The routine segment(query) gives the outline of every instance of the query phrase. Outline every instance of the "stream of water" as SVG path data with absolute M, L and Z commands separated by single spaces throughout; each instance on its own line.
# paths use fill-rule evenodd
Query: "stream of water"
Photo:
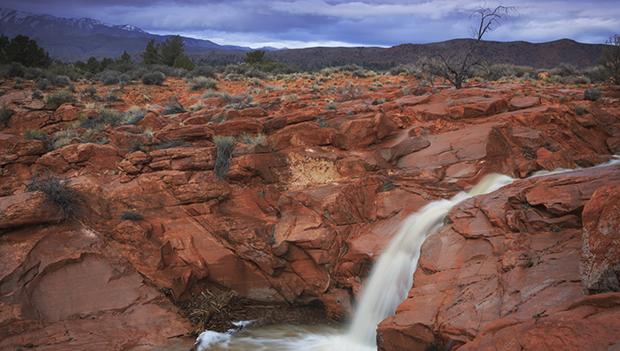
M 417 266 L 421 247 L 426 238 L 439 230 L 448 212 L 457 204 L 471 197 L 492 192 L 514 181 L 506 175 L 492 174 L 486 176 L 468 192 L 461 192 L 449 199 L 444 199 L 431 202 L 415 213 L 406 218 L 398 232 L 391 240 L 373 267 L 370 275 L 364 286 L 348 329 L 342 330 L 324 326 L 301 326 L 279 325 L 254 328 L 244 322 L 240 322 L 239 328 L 225 333 L 206 331 L 197 339 L 197 351 L 300 351 L 376 351 L 376 327 L 384 319 L 394 314 L 397 307 L 406 297 L 413 284 L 413 276 Z M 558 169 L 554 171 L 542 171 L 534 173 L 531 178 L 574 171 L 570 169 Z M 610 161 L 592 168 L 605 167 L 620 164 L 620 157 L 614 156 Z
M 441 227 L 448 212 L 461 201 L 476 195 L 492 192 L 512 182 L 512 177 L 496 174 L 486 175 L 470 192 L 461 192 L 450 199 L 444 199 L 431 202 L 406 219 L 397 233 L 391 240 L 377 261 L 363 289 L 348 330 L 342 331 L 326 327 L 310 327 L 276 326 L 243 329 L 239 332 L 230 330 L 227 334 L 208 331 L 200 335 L 197 342 L 197 351 L 213 350 L 218 351 L 299 351 L 376 351 L 376 326 L 385 318 L 394 314 L 397 307 L 406 297 L 413 284 L 413 274 L 417 266 L 421 247 L 425 239 Z

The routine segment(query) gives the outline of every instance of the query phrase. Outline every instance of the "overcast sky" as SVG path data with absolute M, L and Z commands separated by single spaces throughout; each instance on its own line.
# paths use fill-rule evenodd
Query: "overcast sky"
M 345 0 L 181 0 L 173 1 L 149 0 L 122 1 L 118 0 L 43 0 L 37 1 L 15 0 L 3 0 L 0 6 L 38 13 L 45 13 L 63 17 L 89 17 L 113 24 L 133 24 L 149 32 L 161 34 L 180 34 L 214 41 L 218 43 L 256 47 L 267 46 L 283 47 L 365 45 L 390 46 L 405 43 L 425 43 L 469 36 L 474 21 L 471 17 L 472 9 L 484 4 L 488 7 L 496 6 L 500 1 L 432 0 L 423 1 L 383 0 L 349 1 Z M 517 6 L 515 14 L 488 36 L 487 39 L 505 41 L 521 40 L 539 42 L 568 38 L 583 42 L 603 43 L 610 35 L 620 31 L 620 0 L 558 0 L 554 1 L 512 0 L 501 1 L 502 5 Z

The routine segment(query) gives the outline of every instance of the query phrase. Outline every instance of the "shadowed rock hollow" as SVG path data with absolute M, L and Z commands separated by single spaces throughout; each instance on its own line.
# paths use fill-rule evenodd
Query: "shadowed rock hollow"
M 406 216 L 433 200 L 447 197 L 474 184 L 487 173 L 498 172 L 522 179 L 540 170 L 587 167 L 604 162 L 620 150 L 620 103 L 617 90 L 605 89 L 599 102 L 583 101 L 584 87 L 551 85 L 543 82 L 510 82 L 482 84 L 458 91 L 442 87 L 419 87 L 417 81 L 391 76 L 360 78 L 335 74 L 330 77 L 299 75 L 283 80 L 262 82 L 264 88 L 252 88 L 253 102 L 233 103 L 230 96 L 192 92 L 181 79 L 168 78 L 164 87 L 129 84 L 118 93 L 121 102 L 104 102 L 79 93 L 87 86 L 76 84 L 78 101 L 51 111 L 31 96 L 33 82 L 23 81 L 23 90 L 12 90 L 8 80 L 0 102 L 15 111 L 0 136 L 0 348 L 144 350 L 204 328 L 226 329 L 232 319 L 258 319 L 262 322 L 312 322 L 345 318 L 374 260 Z M 620 313 L 618 232 L 620 169 L 618 165 L 519 181 L 497 192 L 465 201 L 450 212 L 446 227 L 425 242 L 413 289 L 395 315 L 380 323 L 378 337 L 380 350 L 424 350 L 431 346 L 469 350 L 606 349 L 620 343 Z M 44 192 L 27 190 L 33 176 L 64 178 L 77 208 L 70 216 Z M 103 106 L 123 112 L 134 105 L 144 109 L 144 117 L 129 124 L 125 120 L 93 128 Z M 218 81 L 219 90 L 234 96 L 247 91 L 250 82 Z M 173 95 L 189 112 L 165 114 L 165 106 Z M 224 136 L 236 138 L 230 159 L 222 152 Z M 40 130 L 48 137 L 24 138 L 31 130 Z M 228 166 L 222 179 L 214 171 L 223 164 Z M 112 88 L 101 86 L 100 95 Z

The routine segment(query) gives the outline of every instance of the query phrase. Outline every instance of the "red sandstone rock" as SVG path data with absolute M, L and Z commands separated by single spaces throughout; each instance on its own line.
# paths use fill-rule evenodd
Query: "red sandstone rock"
M 0 215 L 4 228 L 0 236 L 0 349 L 11 349 L 30 344 L 43 350 L 152 348 L 193 330 L 178 307 L 196 302 L 191 298 L 211 285 L 234 292 L 238 297 L 276 304 L 304 305 L 318 301 L 330 317 L 346 318 L 349 300 L 357 295 L 374 261 L 407 215 L 434 199 L 448 197 L 493 171 L 523 177 L 542 169 L 595 165 L 608 159 L 620 136 L 619 103 L 610 98 L 588 107 L 588 116 L 575 117 L 573 106 L 557 100 L 558 95 L 582 96 L 582 88 L 558 94 L 558 86 L 489 83 L 493 88 L 435 89 L 432 95 L 402 97 L 400 77 L 378 76 L 374 91 L 344 98 L 327 88 L 309 94 L 309 81 L 297 78 L 286 83 L 286 91 L 254 93 L 255 107 L 236 111 L 221 98 L 203 98 L 189 91 L 183 79 L 168 78 L 164 87 L 128 85 L 123 92 L 126 105 L 164 104 L 174 94 L 185 107 L 200 101 L 206 106 L 198 111 L 165 116 L 151 110 L 137 125 L 108 126 L 97 134 L 108 145 L 88 144 L 75 137 L 71 145 L 49 152 L 47 142 L 22 138 L 26 129 L 43 129 L 48 135 L 71 128 L 75 113 L 94 113 L 79 102 L 55 111 L 27 111 L 29 95 L 8 93 L 3 96 L 17 112 L 0 135 L 0 207 L 12 209 Z M 615 253 L 603 231 L 613 226 L 614 196 L 595 189 L 616 182 L 618 172 L 597 170 L 587 175 L 558 174 L 553 181 L 537 178 L 463 204 L 450 215 L 450 225 L 426 243 L 411 297 L 401 306 L 397 315 L 381 325 L 380 344 L 386 349 L 413 349 L 444 343 L 468 349 L 500 348 L 517 340 L 531 350 L 541 345 L 557 348 L 556 340 L 565 340 L 583 349 L 589 339 L 594 347 L 617 342 L 617 297 L 613 294 L 584 296 L 579 269 L 582 225 L 594 241 L 593 272 L 608 272 Z M 84 201 L 83 212 L 73 221 L 58 223 L 53 208 L 41 208 L 39 195 L 22 193 L 32 174 L 49 171 L 69 178 Z M 236 144 L 225 181 L 214 176 L 217 152 L 212 136 L 266 133 L 267 145 Z M 221 81 L 221 91 L 236 95 L 247 90 L 246 82 Z M 163 141 L 182 141 L 181 146 L 158 150 Z M 343 86 L 342 75 L 325 82 L 325 86 Z M 281 102 L 283 93 L 297 93 L 298 101 Z M 372 80 L 358 80 L 364 92 Z M 350 99 L 331 106 L 328 101 Z
M 11 196 L 0 197 L 0 230 L 5 229 L 9 229 L 24 226 L 58 222 L 65 217 L 61 209 L 47 199 L 43 193 L 39 192 L 27 192 Z
M 581 230 L 579 218 L 573 214 L 581 209 L 591 197 L 591 204 L 600 203 L 598 192 L 606 193 L 604 184 L 620 182 L 620 169 L 616 167 L 582 171 L 518 182 L 495 193 L 468 200 L 452 210 L 449 216 L 451 223 L 424 243 L 414 285 L 407 300 L 400 305 L 395 315 L 383 321 L 378 328 L 380 350 L 424 349 L 432 345 L 443 345 L 448 348 L 459 347 L 469 350 L 512 350 L 516 341 L 524 350 L 537 350 L 542 345 L 569 345 L 578 349 L 594 337 L 601 345 L 617 341 L 615 331 L 620 330 L 620 324 L 605 316 L 616 308 L 603 312 L 572 307 L 585 297 L 580 278 L 579 259 L 581 248 Z M 584 330 L 584 334 L 553 327 L 559 325 L 576 326 L 583 322 L 584 315 L 593 313 L 590 327 Z M 563 336 L 569 337 L 572 342 L 565 344 L 561 342 Z
M 620 243 L 620 183 L 599 188 L 587 203 L 583 211 L 583 221 L 584 225 L 582 263 L 582 280 L 586 289 L 592 292 L 620 291 L 620 247 L 617 243 Z

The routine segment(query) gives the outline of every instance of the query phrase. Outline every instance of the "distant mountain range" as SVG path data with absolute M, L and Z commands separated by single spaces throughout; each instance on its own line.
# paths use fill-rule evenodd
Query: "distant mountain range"
M 0 9 L 0 33 L 10 37 L 20 34 L 26 35 L 34 39 L 49 52 L 52 57 L 64 60 L 70 60 L 85 59 L 92 56 L 99 57 L 117 57 L 124 51 L 131 53 L 137 53 L 144 49 L 148 41 L 153 39 L 159 42 L 165 41 L 169 36 L 148 33 L 133 25 L 115 25 L 107 24 L 91 18 L 66 18 L 22 12 L 9 9 Z M 247 47 L 219 45 L 212 41 L 183 37 L 187 53 L 203 53 L 210 50 L 223 50 L 246 51 L 252 50 Z
M 85 59 L 91 56 L 99 57 L 118 57 L 124 50 L 135 55 L 143 50 L 149 40 L 164 41 L 171 36 L 152 34 L 132 25 L 112 25 L 88 18 L 75 19 L 28 13 L 7 9 L 0 9 L 0 33 L 11 37 L 20 34 L 32 37 L 54 57 L 63 60 L 72 60 Z M 448 55 L 464 48 L 471 39 L 456 39 L 437 43 L 423 44 L 404 44 L 388 48 L 370 47 L 318 47 L 299 49 L 283 49 L 265 48 L 269 59 L 303 68 L 317 68 L 348 64 L 357 64 L 375 68 L 385 68 L 400 64 L 416 62 L 421 57 L 439 54 Z M 553 67 L 563 63 L 584 67 L 595 65 L 599 60 L 604 44 L 586 44 L 567 39 L 543 43 L 484 41 L 483 46 L 484 55 L 492 63 L 509 63 L 544 68 Z M 238 46 L 220 45 L 208 40 L 183 37 L 187 52 L 195 57 L 218 63 L 240 62 L 251 48 Z

